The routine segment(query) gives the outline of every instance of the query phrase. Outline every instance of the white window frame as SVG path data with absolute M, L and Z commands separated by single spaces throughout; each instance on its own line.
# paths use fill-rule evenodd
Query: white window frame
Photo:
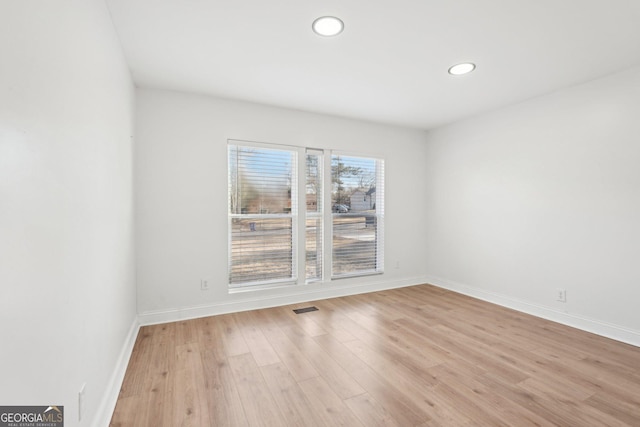
M 376 256 L 376 267 L 372 270 L 365 270 L 348 273 L 335 274 L 333 270 L 333 256 L 334 252 L 333 243 L 333 222 L 334 214 L 333 209 L 325 209 L 325 226 L 326 230 L 325 235 L 327 251 L 325 261 L 325 276 L 333 280 L 337 280 L 350 278 L 384 274 L 384 208 L 384 186 L 385 182 L 384 169 L 385 158 L 379 157 L 356 152 L 337 150 L 328 150 L 325 154 L 325 206 L 332 207 L 332 172 L 331 168 L 333 156 L 356 158 L 371 160 L 376 162 Z
M 325 197 L 326 189 L 324 179 L 326 175 L 325 166 L 325 151 L 320 149 L 306 148 L 304 153 L 305 167 L 306 168 L 306 155 L 314 155 L 318 157 L 318 169 L 321 191 L 318 200 L 318 213 L 308 212 L 306 208 L 306 188 L 303 196 L 298 200 L 304 200 L 305 209 L 299 209 L 304 211 L 304 219 L 300 221 L 304 226 L 303 234 L 300 235 L 305 236 L 304 242 L 300 242 L 299 246 L 304 248 L 302 254 L 304 261 L 305 283 L 311 283 L 322 282 L 326 276 L 325 266 L 326 262 L 326 239 L 325 234 L 326 224 L 324 213 L 326 209 Z M 316 218 L 320 220 L 320 234 L 317 238 L 317 243 L 320 247 L 317 251 L 320 258 L 320 277 L 308 278 L 306 274 L 306 262 L 307 258 L 306 247 L 306 224 L 308 218 Z M 306 170 L 304 172 L 304 181 L 306 187 Z
M 326 149 L 317 149 L 291 145 L 267 143 L 233 139 L 228 139 L 228 147 L 232 145 L 262 149 L 281 150 L 295 153 L 292 177 L 291 197 L 292 245 L 292 278 L 228 284 L 229 292 L 265 289 L 280 286 L 303 285 L 325 283 L 340 279 L 382 274 L 384 273 L 384 158 L 360 153 Z M 358 271 L 353 273 L 333 275 L 333 229 L 331 160 L 334 155 L 374 160 L 378 168 L 376 172 L 376 270 Z M 307 279 L 306 267 L 306 229 L 307 217 L 321 217 L 322 230 L 320 251 L 322 259 L 321 277 Z M 322 164 L 322 182 L 321 211 L 317 215 L 306 211 L 306 157 L 307 153 L 319 156 Z M 230 279 L 232 260 L 232 225 L 233 219 L 244 215 L 231 212 L 231 201 L 229 193 L 231 186 L 229 181 L 227 194 L 228 200 L 228 275 Z M 290 217 L 286 214 L 271 214 L 270 217 Z M 227 158 L 228 180 L 230 179 L 230 164 Z
M 231 198 L 229 192 L 231 185 L 229 181 L 227 190 L 228 204 L 227 210 L 228 220 L 228 228 L 227 232 L 228 244 L 228 265 L 229 289 L 235 290 L 269 288 L 275 286 L 296 284 L 298 280 L 298 272 L 300 271 L 299 236 L 299 224 L 300 224 L 298 204 L 299 196 L 300 168 L 298 164 L 299 160 L 299 148 L 289 146 L 256 142 L 229 139 L 227 147 L 228 154 L 232 146 L 281 151 L 296 153 L 293 157 L 292 174 L 291 195 L 291 214 L 243 214 L 231 213 Z M 259 218 L 291 218 L 291 237 L 292 251 L 291 256 L 292 268 L 292 274 L 290 278 L 285 278 L 248 282 L 231 283 L 232 255 L 232 224 L 234 219 L 248 216 Z M 230 177 L 229 158 L 227 162 L 228 171 L 227 176 L 230 181 Z

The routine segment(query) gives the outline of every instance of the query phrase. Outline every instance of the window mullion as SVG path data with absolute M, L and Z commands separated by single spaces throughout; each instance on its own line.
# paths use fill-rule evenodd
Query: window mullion
M 307 262 L 305 274 L 306 283 L 322 281 L 324 278 L 324 255 L 323 251 L 324 245 L 324 237 L 323 232 L 324 228 L 323 209 L 324 186 L 322 181 L 324 176 L 322 169 L 324 164 L 323 154 L 323 150 L 307 148 L 305 155 L 305 199 L 304 208 L 306 216 L 305 233 L 305 261 Z
M 306 166 L 305 157 L 306 155 L 304 147 L 297 150 L 297 162 L 298 166 L 297 173 L 297 180 L 298 184 L 297 193 L 297 202 L 296 206 L 297 214 L 297 252 L 296 256 L 298 269 L 297 276 L 297 283 L 301 284 L 305 283 L 307 266 L 306 265 L 306 178 Z
M 331 162 L 331 151 L 327 150 L 324 154 L 323 165 L 323 212 L 323 225 L 324 242 L 323 251 L 324 267 L 323 278 L 332 278 L 333 242 L 333 229 L 332 206 L 332 185 Z

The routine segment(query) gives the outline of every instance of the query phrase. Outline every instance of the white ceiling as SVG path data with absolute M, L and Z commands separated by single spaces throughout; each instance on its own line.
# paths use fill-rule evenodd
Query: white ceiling
M 200 93 L 297 109 L 426 129 L 530 98 L 640 64 L 640 0 L 225 0 L 106 0 L 136 83 L 140 87 L 157 87 Z M 345 22 L 345 31 L 336 38 L 319 37 L 311 31 L 312 20 L 323 15 L 335 15 Z M 450 76 L 447 72 L 449 65 L 469 60 L 477 64 L 477 70 L 466 76 Z

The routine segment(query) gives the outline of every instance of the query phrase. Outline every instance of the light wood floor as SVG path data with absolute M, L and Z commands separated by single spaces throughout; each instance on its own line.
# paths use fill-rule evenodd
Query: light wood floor
M 640 348 L 627 345 L 427 285 L 401 289 L 145 327 L 140 330 L 111 423 L 112 426 L 413 426 L 640 426 Z M 315 305 L 319 311 L 296 315 L 291 309 Z

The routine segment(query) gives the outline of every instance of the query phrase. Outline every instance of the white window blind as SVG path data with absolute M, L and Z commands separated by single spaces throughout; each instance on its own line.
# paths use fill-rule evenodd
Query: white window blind
M 228 151 L 229 177 L 229 282 L 231 286 L 244 286 L 296 280 L 297 275 L 296 254 L 297 173 L 297 152 L 293 150 L 268 148 L 229 143 Z
M 331 165 L 332 237 L 332 277 L 336 278 L 340 277 L 384 272 L 384 161 L 377 159 L 331 154 Z

